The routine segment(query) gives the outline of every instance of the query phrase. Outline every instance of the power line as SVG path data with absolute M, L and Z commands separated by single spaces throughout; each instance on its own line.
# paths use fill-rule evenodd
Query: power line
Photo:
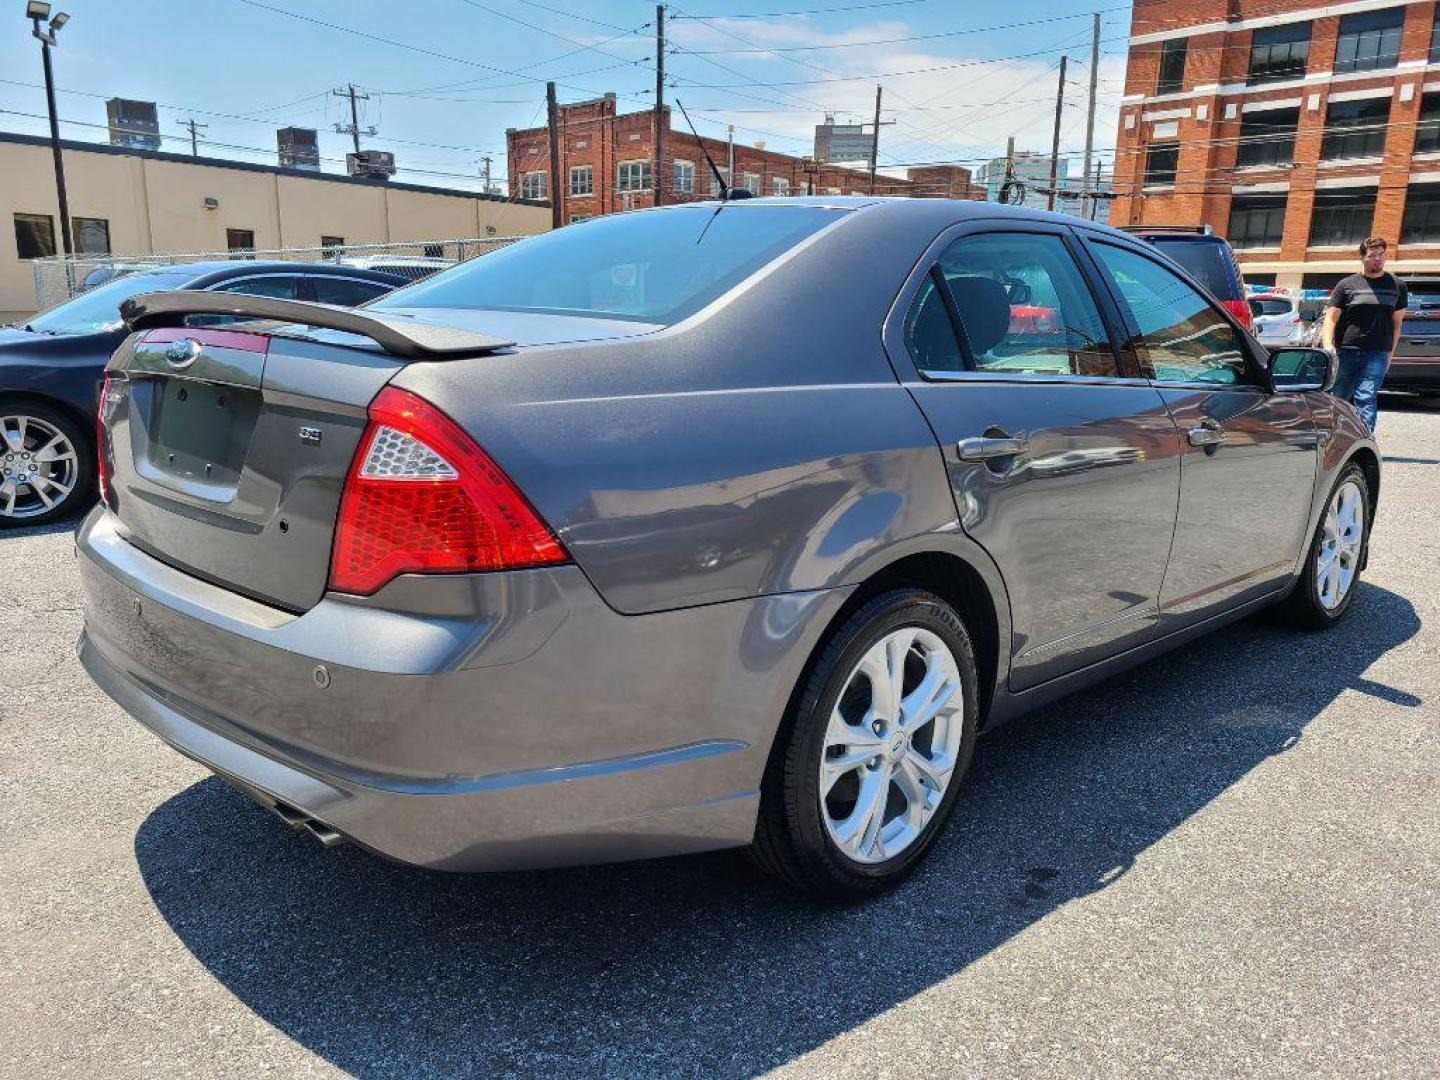
M 877 0 L 873 2 L 853 5 L 774 12 L 713 14 L 682 16 L 677 17 L 702 19 L 751 19 L 792 17 L 816 14 L 827 14 L 908 6 L 927 1 L 925 0 Z

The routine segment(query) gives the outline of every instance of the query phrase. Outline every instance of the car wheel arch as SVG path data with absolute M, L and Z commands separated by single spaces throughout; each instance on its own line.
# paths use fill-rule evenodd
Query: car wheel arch
M 0 390 L 0 410 L 14 403 L 30 402 L 56 410 L 73 422 L 86 442 L 86 448 L 91 453 L 95 453 L 95 418 L 93 414 L 87 414 L 66 399 L 23 390 Z

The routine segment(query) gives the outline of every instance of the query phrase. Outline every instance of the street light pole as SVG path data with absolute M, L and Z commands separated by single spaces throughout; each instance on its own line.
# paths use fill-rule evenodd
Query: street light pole
M 32 35 L 40 41 L 47 99 L 48 113 L 59 209 L 60 227 L 63 249 L 67 256 L 73 254 L 73 246 L 60 140 L 50 48 L 56 44 L 55 34 L 68 20 L 68 15 L 62 12 L 50 18 L 50 5 L 36 0 L 29 0 L 26 13 L 33 23 Z M 42 28 L 41 24 L 46 19 L 50 20 L 47 28 Z

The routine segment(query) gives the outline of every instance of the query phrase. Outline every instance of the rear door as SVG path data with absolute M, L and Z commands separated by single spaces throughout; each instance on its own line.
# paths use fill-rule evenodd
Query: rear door
M 1271 393 L 1249 340 L 1196 288 L 1139 246 L 1090 236 L 1088 245 L 1121 307 L 1137 355 L 1178 426 L 1182 448 L 1180 511 L 1160 604 L 1162 632 L 1276 590 L 1292 576 L 1305 536 L 1318 465 L 1317 432 L 1303 393 Z
M 1012 608 L 1011 686 L 1025 689 L 1138 644 L 1153 633 L 1179 493 L 1178 438 L 1158 391 L 1143 378 L 1126 376 L 1112 342 L 1112 327 L 1077 261 L 1075 241 L 1064 228 L 1042 224 L 974 223 L 953 228 L 934 245 L 907 287 L 904 325 L 887 327 L 887 343 L 905 383 L 939 436 L 961 524 L 990 553 L 1005 577 Z

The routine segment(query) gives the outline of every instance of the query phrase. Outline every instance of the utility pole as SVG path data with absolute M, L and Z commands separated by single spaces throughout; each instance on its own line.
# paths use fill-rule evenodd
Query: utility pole
M 32 35 L 41 42 L 42 61 L 46 90 L 52 152 L 57 191 L 61 236 L 64 251 L 67 256 L 73 254 L 73 243 L 59 132 L 53 73 L 50 49 L 56 42 L 56 34 L 69 19 L 63 11 L 50 18 L 50 4 L 32 3 L 26 8 L 33 25 Z M 42 20 L 50 19 L 47 27 L 42 28 Z
M 208 124 L 198 123 L 193 118 L 179 122 L 179 126 L 188 130 L 192 141 L 192 157 L 198 157 L 198 131 L 204 130 L 208 128 Z
M 1052 142 L 1052 151 L 1049 178 L 1049 190 L 1047 194 L 1047 210 L 1054 211 L 1056 197 L 1055 193 L 1058 180 L 1058 157 L 1061 133 L 1061 125 L 1068 57 L 1062 56 L 1060 64 Z
M 487 154 L 482 157 L 483 169 L 483 190 L 485 194 L 493 194 L 492 175 L 492 156 Z
M 875 192 L 879 134 L 882 93 L 882 86 L 877 84 L 876 91 L 871 152 L 869 158 L 869 192 L 872 196 Z
M 1085 217 L 1087 199 L 1089 194 L 1089 181 L 1092 158 L 1094 128 L 1096 107 L 1100 36 L 1100 15 L 1096 12 L 1093 16 L 1088 109 L 1082 176 L 1084 183 L 1084 189 L 1081 197 L 1080 216 Z
M 549 147 L 550 198 L 552 210 L 552 228 L 559 229 L 562 223 L 562 213 L 560 183 L 558 112 L 555 82 L 547 82 L 547 116 Z
M 654 130 L 655 167 L 652 180 L 655 206 L 661 205 L 664 197 L 664 70 L 665 44 L 665 4 L 658 4 L 656 10 L 656 83 L 654 107 Z
M 1099 192 L 1100 192 L 1102 180 L 1103 166 L 1101 162 L 1097 160 L 1095 164 L 1094 181 L 1094 185 L 1090 202 L 1090 220 L 1096 220 L 1096 210 L 1101 200 Z
M 358 156 L 360 152 L 360 138 L 362 134 L 372 137 L 378 133 L 378 129 L 372 125 L 364 129 L 360 128 L 358 121 L 358 110 L 357 101 L 362 100 L 369 100 L 369 95 L 358 91 L 353 83 L 344 88 L 332 91 L 333 96 L 349 99 L 351 121 L 349 125 L 335 124 L 335 132 L 352 135 L 354 151 Z
M 727 125 L 727 185 L 733 187 L 737 186 L 734 174 L 735 165 L 734 142 L 734 125 Z

